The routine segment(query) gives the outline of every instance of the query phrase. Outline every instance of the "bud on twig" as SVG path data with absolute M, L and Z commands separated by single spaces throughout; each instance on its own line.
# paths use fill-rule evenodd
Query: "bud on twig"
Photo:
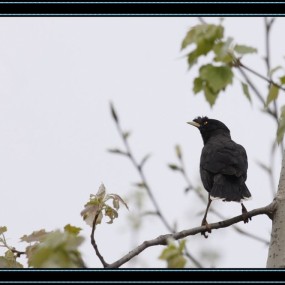
M 111 101 L 110 103 L 111 113 L 113 118 L 117 124 L 119 121 L 119 120 L 113 105 Z

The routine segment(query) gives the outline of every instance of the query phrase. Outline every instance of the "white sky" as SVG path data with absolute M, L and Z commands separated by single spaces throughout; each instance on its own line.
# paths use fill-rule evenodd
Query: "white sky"
M 199 226 L 206 206 L 201 204 L 194 193 L 183 194 L 185 183 L 179 175 L 168 170 L 167 163 L 175 162 L 174 145 L 179 143 L 182 147 L 190 177 L 194 185 L 199 183 L 199 160 L 202 147 L 202 140 L 198 131 L 185 123 L 198 115 L 203 115 L 222 120 L 231 130 L 232 138 L 246 148 L 249 160 L 248 180 L 247 184 L 253 196 L 253 200 L 245 204 L 248 209 L 264 206 L 271 201 L 270 183 L 265 173 L 256 165 L 255 161 L 269 162 L 271 144 L 274 138 L 276 129 L 274 121 L 267 115 L 260 112 L 261 104 L 254 98 L 252 106 L 244 97 L 238 80 L 219 97 L 214 108 L 210 109 L 202 94 L 192 95 L 192 81 L 198 71 L 194 68 L 188 73 L 186 59 L 180 51 L 181 41 L 190 27 L 198 23 L 197 18 L 153 18 L 0 18 L 0 187 L 1 191 L 0 226 L 8 226 L 7 240 L 16 248 L 23 249 L 24 244 L 18 243 L 20 236 L 42 228 L 49 230 L 60 228 L 69 223 L 83 228 L 82 234 L 87 238 L 81 249 L 87 265 L 91 267 L 101 267 L 89 241 L 90 230 L 81 219 L 80 212 L 92 193 L 96 193 L 100 183 L 104 182 L 108 192 L 126 197 L 135 191 L 134 182 L 139 182 L 137 174 L 127 159 L 107 153 L 106 148 L 123 147 L 109 112 L 109 102 L 113 101 L 124 129 L 132 131 L 130 143 L 137 158 L 141 159 L 146 153 L 153 153 L 145 168 L 146 175 L 163 212 L 172 224 L 176 221 L 179 230 Z M 187 247 L 196 256 L 209 249 L 217 250 L 222 257 L 215 263 L 216 267 L 265 267 L 268 251 L 265 245 L 238 234 L 230 227 L 213 232 L 207 240 L 201 236 L 189 237 Z M 134 239 L 126 217 L 136 210 L 130 201 L 130 213 L 122 208 L 120 215 L 113 225 L 103 224 L 97 227 L 98 245 L 107 262 L 113 262 L 146 239 L 151 239 L 167 232 L 159 220 L 152 217 L 145 217 L 140 231 Z M 237 43 L 250 45 L 258 48 L 259 54 L 244 56 L 243 62 L 266 75 L 265 63 L 261 58 L 264 54 L 264 24 L 262 18 L 225 18 L 226 36 L 233 36 Z M 285 19 L 279 18 L 273 27 L 272 40 L 272 67 L 284 64 L 284 44 L 279 38 Z M 257 216 L 248 224 L 238 224 L 242 228 L 269 240 L 270 222 L 266 216 Z M 141 255 L 141 260 L 133 266 L 164 267 L 166 263 L 157 259 L 163 247 L 157 247 L 145 250 Z M 217 201 L 211 205 L 228 218 L 240 214 L 240 205 L 236 203 L 224 203 Z M 276 185 L 278 181 L 281 160 L 278 156 L 274 165 Z M 266 84 L 252 76 L 262 91 L 266 91 Z M 219 221 L 211 212 L 208 217 L 208 222 Z M 208 22 L 218 23 L 218 18 L 208 18 Z M 212 265 L 206 260 L 201 260 L 205 267 Z M 146 203 L 147 210 L 151 210 L 151 204 Z

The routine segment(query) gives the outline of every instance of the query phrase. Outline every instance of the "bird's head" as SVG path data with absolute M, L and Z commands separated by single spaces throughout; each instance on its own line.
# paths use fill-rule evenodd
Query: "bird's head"
M 225 124 L 220 121 L 214 119 L 210 119 L 207 117 L 201 117 L 199 116 L 192 121 L 187 123 L 198 128 L 202 136 L 204 143 L 204 144 L 213 136 L 219 135 L 222 134 L 230 137 L 230 131 Z

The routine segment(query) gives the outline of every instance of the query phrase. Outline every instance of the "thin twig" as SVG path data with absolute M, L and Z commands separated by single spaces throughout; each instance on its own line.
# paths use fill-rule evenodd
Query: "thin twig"
M 91 243 L 94 249 L 96 254 L 100 260 L 104 268 L 108 267 L 109 265 L 104 259 L 102 255 L 100 253 L 97 245 L 95 241 L 95 237 L 94 237 L 96 225 L 97 220 L 100 213 L 99 211 L 95 216 L 92 224 L 91 239 Z
M 274 85 L 280 89 L 284 91 L 285 91 L 285 87 L 282 87 L 282 86 L 271 79 L 261 74 L 256 71 L 245 65 L 239 61 L 239 66 L 247 70 L 255 75 L 260 78 L 264 80 L 270 84 Z
M 270 46 L 270 39 L 271 29 L 273 24 L 275 20 L 275 18 L 273 18 L 270 20 L 267 19 L 267 17 L 264 18 L 265 26 L 265 48 L 266 50 L 265 61 L 267 69 L 267 73 L 271 81 L 272 81 L 271 69 Z M 273 103 L 274 112 L 276 115 L 277 121 L 278 126 L 279 124 L 279 122 L 278 117 L 279 119 L 278 109 L 277 100 L 274 100 Z M 284 148 L 284 144 L 282 140 L 281 145 L 281 153 L 283 156 Z
M 19 251 L 15 249 L 15 248 L 8 245 L 4 234 L 1 234 L 2 238 L 2 241 L 3 245 L 0 245 L 0 247 L 2 247 L 6 248 L 15 254 L 16 254 L 16 257 L 21 257 L 19 256 L 23 255 L 27 253 L 24 251 Z
M 238 70 L 239 70 L 241 74 L 244 78 L 247 83 L 251 88 L 254 92 L 259 100 L 262 104 L 263 105 L 265 105 L 266 101 L 265 100 L 262 96 L 260 92 L 254 84 L 249 77 L 242 68 L 238 66 Z M 269 108 L 267 108 L 266 111 L 269 114 L 276 120 L 278 121 L 278 118 L 276 113 Z
M 198 17 L 198 19 L 202 24 L 206 24 L 206 21 L 202 18 L 204 17 Z
M 116 125 L 119 133 L 122 139 L 126 149 L 127 155 L 138 172 L 142 182 L 153 204 L 158 216 L 159 216 L 166 228 L 171 232 L 173 231 L 172 227 L 171 227 L 162 213 L 158 204 L 149 185 L 145 176 L 144 173 L 143 169 L 135 159 L 128 142 L 124 134 L 118 121 L 116 121 Z
M 154 239 L 145 241 L 140 245 L 121 258 L 115 262 L 107 266 L 107 268 L 117 268 L 121 266 L 139 254 L 147 248 L 152 246 L 163 245 L 167 245 L 168 240 L 171 238 L 177 240 L 193 235 L 195 235 L 206 231 L 207 230 L 206 226 L 202 226 L 190 229 L 181 231 L 176 233 L 170 234 L 161 235 Z M 268 205 L 264 207 L 258 208 L 248 212 L 247 214 L 248 218 L 250 218 L 259 215 L 265 214 L 271 218 L 276 208 L 276 202 L 274 201 Z M 211 230 L 229 227 L 230 226 L 239 222 L 244 221 L 244 215 L 240 215 L 230 219 L 222 221 L 215 223 L 209 224 Z
M 142 165 L 138 163 L 133 154 L 129 144 L 126 136 L 125 136 L 120 124 L 118 117 L 114 108 L 112 104 L 111 105 L 111 109 L 112 115 L 116 124 L 117 129 L 122 139 L 125 146 L 126 151 L 126 155 L 128 156 L 138 173 L 141 179 L 141 181 L 149 196 L 152 202 L 155 209 L 155 211 L 154 211 L 168 230 L 169 232 L 174 233 L 175 233 L 175 229 L 172 227 L 170 225 L 163 214 L 162 213 L 158 204 L 155 198 L 144 173 Z M 188 251 L 186 247 L 185 250 L 185 255 L 192 261 L 194 265 L 200 268 L 202 268 L 203 267 L 201 263 L 191 254 Z
M 24 251 L 19 251 L 14 248 L 9 248 L 12 252 L 16 254 L 16 257 L 21 257 L 19 256 L 23 255 L 27 253 Z

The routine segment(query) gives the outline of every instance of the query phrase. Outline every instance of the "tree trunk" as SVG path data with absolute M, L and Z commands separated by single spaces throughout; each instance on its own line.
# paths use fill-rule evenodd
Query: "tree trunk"
M 273 216 L 272 225 L 271 237 L 268 255 L 267 264 L 267 268 L 285 268 L 285 152 L 283 156 L 282 166 L 277 194 L 275 198 L 276 202 L 276 209 Z

